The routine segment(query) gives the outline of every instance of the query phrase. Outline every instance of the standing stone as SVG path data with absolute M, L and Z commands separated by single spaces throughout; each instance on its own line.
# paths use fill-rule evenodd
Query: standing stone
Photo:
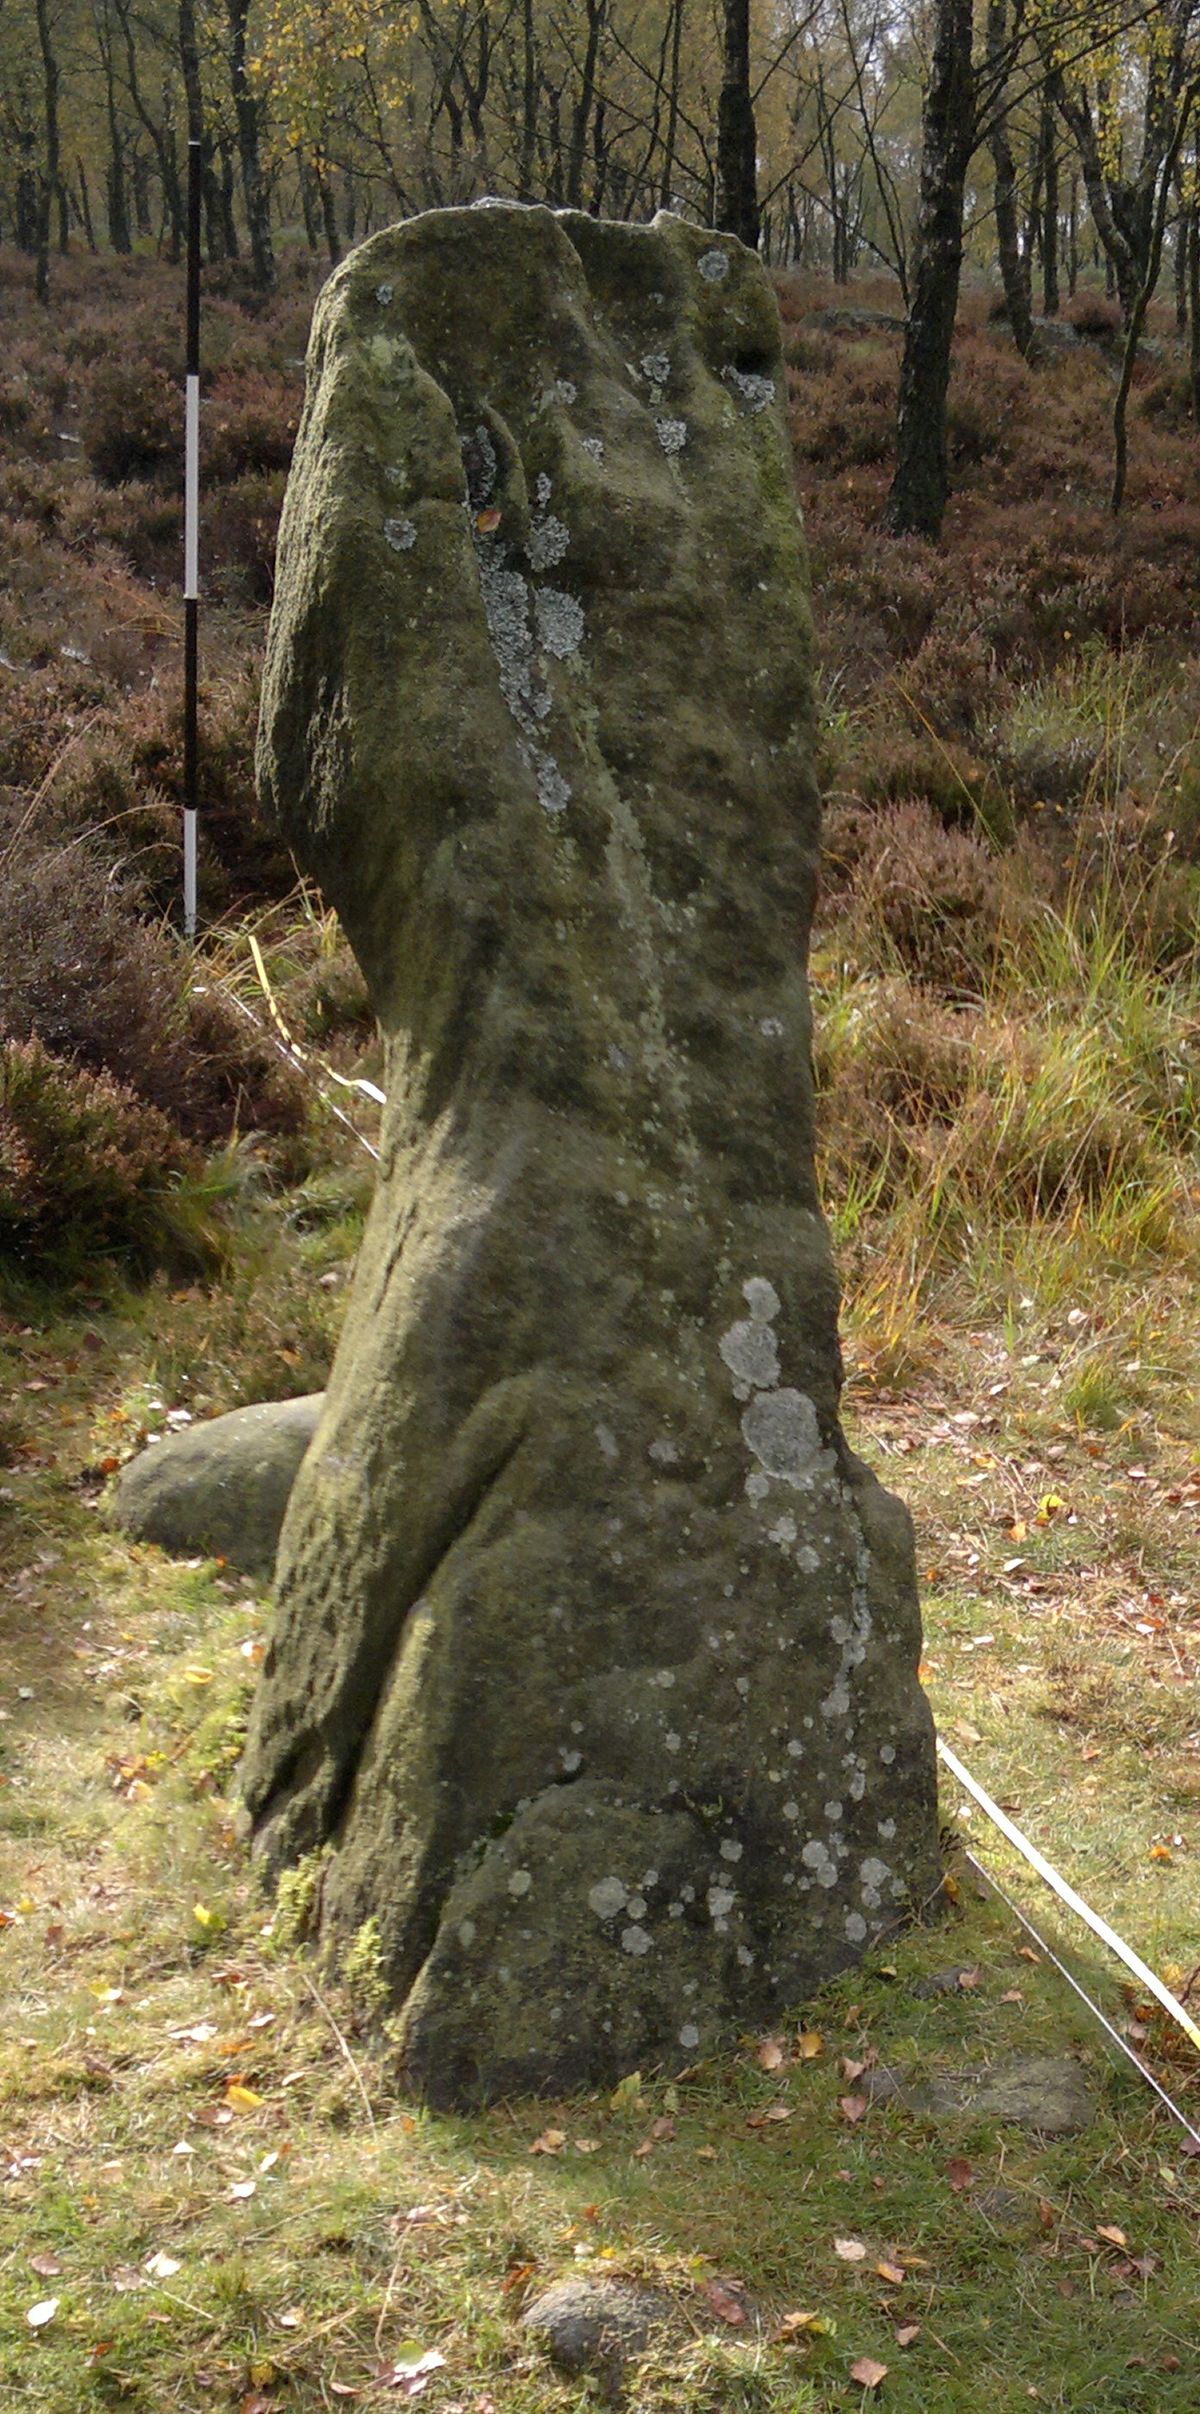
M 939 1886 L 931 1720 L 916 1678 L 919 1628 L 909 1519 L 848 1450 L 840 1429 L 835 1277 L 814 1186 L 806 952 L 817 849 L 805 568 L 789 467 L 776 306 L 752 254 L 668 216 L 637 228 L 511 205 L 430 214 L 366 242 L 324 288 L 310 346 L 308 397 L 283 519 L 260 737 L 260 781 L 298 855 L 338 908 L 368 982 L 389 1050 L 382 1172 L 320 1430 L 296 1484 L 280 1544 L 278 1613 L 244 1765 L 244 1793 L 273 1866 L 329 1844 L 320 1920 L 336 1940 L 374 1921 L 408 2083 L 438 2103 L 599 2081 L 646 2059 L 679 2066 L 802 1999 Z

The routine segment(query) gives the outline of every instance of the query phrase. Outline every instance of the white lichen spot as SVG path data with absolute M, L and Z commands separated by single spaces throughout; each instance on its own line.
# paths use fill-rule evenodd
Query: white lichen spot
M 535 624 L 538 640 L 544 650 L 557 660 L 567 660 L 578 651 L 585 633 L 585 615 L 582 607 L 575 597 L 564 591 L 548 587 L 535 591 L 533 601 Z
M 626 1907 L 630 1920 L 636 1922 L 642 1920 L 646 1913 L 647 1907 L 644 1897 L 640 1894 L 630 1895 Z
M 678 1463 L 679 1453 L 677 1446 L 668 1436 L 656 1440 L 649 1445 L 648 1456 L 659 1465 L 665 1467 L 672 1466 Z
M 824 1803 L 824 1816 L 831 1826 L 839 1825 L 843 1816 L 843 1803 L 839 1800 L 829 1800 Z
M 822 1716 L 827 1720 L 844 1718 L 848 1714 L 850 1706 L 849 1690 L 844 1675 L 839 1677 L 820 1706 Z
M 784 1024 L 776 1017 L 765 1017 L 760 1022 L 759 1028 L 762 1036 L 770 1039 L 781 1038 L 784 1034 Z
M 735 1689 L 742 1698 L 748 1698 L 751 1689 L 750 1679 L 744 1675 L 735 1679 Z
M 642 1874 L 641 1886 L 645 1893 L 651 1890 L 659 1883 L 659 1871 L 655 1868 L 649 1868 Z
M 768 1530 L 768 1539 L 777 1545 L 785 1548 L 795 1542 L 797 1534 L 796 1520 L 789 1514 L 784 1514 L 778 1518 Z
M 687 2050 L 691 2050 L 698 2046 L 700 2039 L 700 2032 L 697 2026 L 691 2021 L 683 2024 L 678 2033 L 680 2044 Z
M 684 1914 L 684 1906 L 682 1901 L 675 1900 L 668 1905 L 668 1916 L 672 1919 L 682 1918 Z
M 743 1400 L 748 1398 L 752 1389 L 770 1387 L 778 1382 L 780 1367 L 776 1336 L 768 1324 L 751 1319 L 736 1322 L 719 1340 L 720 1355 L 734 1377 L 735 1396 Z
M 788 1483 L 797 1489 L 809 1485 L 815 1472 L 833 1471 L 832 1454 L 823 1449 L 813 1400 L 800 1391 L 787 1387 L 755 1397 L 740 1419 L 743 1436 L 766 1475 Z
M 652 1943 L 651 1935 L 641 1926 L 633 1924 L 622 1930 L 620 1942 L 625 1953 L 641 1957 L 650 1951 Z
M 675 1672 L 670 1669 L 659 1669 L 651 1679 L 654 1684 L 663 1689 L 669 1689 L 674 1686 L 676 1679 Z
M 640 362 L 641 373 L 651 384 L 664 385 L 670 377 L 671 367 L 669 356 L 666 352 L 660 351 L 643 355 Z
M 548 473 L 542 472 L 537 475 L 535 483 L 535 500 L 539 507 L 544 509 L 550 501 L 552 490 L 552 483 Z
M 662 449 L 669 457 L 677 455 L 683 450 L 687 442 L 688 430 L 686 421 L 677 418 L 663 417 L 655 420 L 656 431 Z
M 798 1548 L 795 1554 L 795 1564 L 801 1572 L 811 1574 L 817 1572 L 821 1565 L 820 1553 L 810 1544 L 804 1544 Z
M 605 456 L 605 448 L 602 439 L 593 436 L 581 438 L 581 448 L 598 466 L 603 463 Z
M 560 1747 L 559 1755 L 563 1769 L 566 1774 L 574 1774 L 582 1764 L 582 1753 L 577 1749 L 568 1750 Z
M 628 1890 L 618 1877 L 611 1875 L 598 1882 L 589 1890 L 588 1899 L 589 1906 L 598 1917 L 607 1920 L 613 1918 L 624 1909 L 628 1899 Z
M 753 414 L 761 413 L 775 400 L 776 386 L 774 379 L 760 374 L 743 372 L 731 364 L 721 372 L 723 382 L 737 394 Z
M 789 1821 L 794 1822 L 798 1820 L 800 1815 L 799 1804 L 795 1799 L 788 1799 L 782 1806 L 782 1816 Z
M 884 1765 L 890 1766 L 896 1760 L 896 1751 L 894 1745 L 886 1744 L 880 1747 L 879 1758 Z
M 722 249 L 714 248 L 700 255 L 697 265 L 699 273 L 709 283 L 720 283 L 728 277 L 730 264 L 728 255 Z
M 845 1914 L 845 1932 L 849 1941 L 853 1943 L 860 1943 L 865 1940 L 868 1932 L 866 1919 L 860 1913 L 852 1911 Z
M 689 1882 L 680 1887 L 680 1896 L 684 1903 L 692 1903 L 695 1899 L 695 1887 Z
M 577 387 L 571 379 L 561 378 L 554 381 L 547 389 L 544 399 L 550 402 L 555 402 L 567 406 L 573 405 L 577 398 Z
M 469 1949 L 473 1943 L 476 1935 L 476 1923 L 472 1920 L 467 1918 L 460 1922 L 458 1929 L 458 1935 L 460 1943 L 464 1949 Z
M 714 1920 L 726 1918 L 734 1906 L 736 1895 L 733 1889 L 715 1884 L 709 1888 L 706 1899 L 709 1911 Z
M 744 1945 L 738 1945 L 736 1957 L 742 1967 L 749 1968 L 753 1966 L 755 1957 L 752 1951 Z
M 553 757 L 546 754 L 537 754 L 533 757 L 539 800 L 544 810 L 552 817 L 556 817 L 565 811 L 571 800 L 572 790 Z
M 508 1880 L 508 1892 L 515 1897 L 523 1897 L 530 1892 L 533 1882 L 531 1873 L 526 1869 L 518 1869 L 513 1871 Z
M 610 1427 L 603 1422 L 595 1426 L 595 1436 L 603 1456 L 611 1464 L 616 1462 L 619 1456 L 619 1449 L 615 1435 Z
M 744 1847 L 741 1842 L 735 1839 L 728 1838 L 721 1841 L 719 1848 L 721 1858 L 731 1863 L 738 1863 L 743 1856 Z
M 881 1888 L 891 1875 L 891 1867 L 876 1856 L 870 1856 L 861 1863 L 859 1873 L 863 1886 L 876 1889 Z
M 664 1745 L 666 1750 L 673 1754 L 680 1750 L 682 1742 L 682 1736 L 674 1730 L 669 1730 L 664 1737 Z
M 743 1285 L 743 1294 L 753 1318 L 757 1321 L 769 1323 L 780 1313 L 781 1301 L 773 1285 L 763 1277 L 751 1276 Z
M 890 1818 L 879 1823 L 877 1827 L 877 1833 L 882 1841 L 890 1841 L 894 1839 L 896 1832 L 896 1821 Z
M 393 298 L 393 286 L 389 283 L 381 283 L 375 290 L 375 299 L 380 306 L 385 307 L 389 305 Z
M 406 516 L 389 517 L 383 524 L 383 535 L 390 548 L 399 553 L 410 551 L 415 544 L 417 533 L 416 524 Z
M 770 1488 L 770 1482 L 767 1476 L 759 1472 L 752 1472 L 746 1479 L 744 1488 L 748 1498 L 755 1503 L 767 1498 Z
M 787 1751 L 790 1758 L 799 1759 L 803 1757 L 806 1747 L 800 1739 L 793 1737 L 788 1741 Z
M 531 524 L 527 544 L 528 557 L 533 570 L 540 572 L 554 568 L 565 556 L 570 546 L 570 534 L 565 524 L 553 513 L 547 512 L 544 517 Z

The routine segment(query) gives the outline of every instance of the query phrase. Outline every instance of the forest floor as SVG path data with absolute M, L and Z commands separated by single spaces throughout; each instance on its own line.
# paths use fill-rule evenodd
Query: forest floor
M 447 2119 L 396 2095 L 355 1975 L 314 1957 L 261 1887 L 236 1828 L 236 1759 L 270 1601 L 217 1563 L 177 1563 L 106 1526 L 105 1483 L 145 1435 L 244 1401 L 314 1389 L 328 1368 L 370 1184 L 367 1157 L 321 1108 L 213 1136 L 208 1092 L 183 1126 L 195 1262 L 146 1222 L 115 1227 L 84 1264 L 21 1203 L 11 1159 L 0 1162 L 0 1230 L 27 1235 L 0 1292 L 0 2381 L 39 2414 L 105 2406 L 249 2414 L 423 2398 L 431 2414 L 564 2414 L 594 2401 L 589 2384 L 557 2378 L 518 2320 L 536 2289 L 563 2271 L 653 2276 L 701 2313 L 691 2347 L 642 2370 L 636 2407 L 821 2414 L 879 2403 L 907 2414 L 1010 2414 L 1031 2404 L 1094 2414 L 1194 2414 L 1200 2158 L 1013 1913 L 952 1845 L 947 1909 L 762 2038 L 671 2082 L 649 2070 L 610 2095 Z M 917 1519 L 928 1691 L 944 1737 L 1064 1874 L 1180 1994 L 1200 1963 L 1199 1426 L 1194 1378 L 1200 996 L 1195 930 L 1200 677 L 1194 435 L 1165 324 L 1137 388 L 1130 509 L 1115 529 L 1105 517 L 1105 418 L 1113 383 L 1102 330 L 1032 371 L 969 297 L 951 407 L 958 490 L 942 552 L 877 535 L 897 349 L 881 289 L 837 295 L 795 277 L 783 288 L 798 474 L 814 554 L 829 847 L 813 965 L 826 1196 L 846 1282 L 847 1431 Z M 138 921 L 186 978 L 266 1009 L 247 942 L 254 931 L 288 1024 L 345 1072 L 378 1067 L 345 945 L 249 818 L 249 746 L 274 515 L 294 416 L 306 304 L 301 273 L 274 315 L 210 305 L 224 355 L 207 408 L 216 543 L 209 631 L 209 930 L 194 966 L 153 920 L 170 895 L 176 775 L 173 479 L 162 272 L 147 263 L 77 281 L 48 332 L 4 263 L 15 329 L 0 382 L 0 480 L 16 534 L 0 608 L 0 857 L 27 823 L 139 856 Z M 876 2061 L 935 2075 L 1017 2054 L 1068 2055 L 1095 2092 L 1093 2125 L 1064 2139 L 863 2100 Z M 1200 2130 L 1200 2070 L 1186 2045 L 946 1783 L 943 1820 L 1037 1925 Z M 0 1038 L 40 1026 L 13 970 L 0 967 Z M 116 1076 L 149 1116 L 162 1067 L 149 1042 Z M 146 401 L 141 464 L 104 446 L 130 425 L 130 379 Z M 238 1063 L 239 1095 L 266 1097 L 261 1065 Z

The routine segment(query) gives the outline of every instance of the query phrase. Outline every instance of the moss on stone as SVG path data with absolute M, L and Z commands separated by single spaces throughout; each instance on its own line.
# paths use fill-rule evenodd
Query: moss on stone
M 259 753 L 263 789 L 345 920 L 388 1040 L 384 1164 L 321 1428 L 295 1490 L 280 1549 L 278 1610 L 243 1775 L 263 1848 L 278 1866 L 330 1840 L 320 1917 L 342 1939 L 373 1922 L 411 2082 L 446 2102 L 607 2075 L 646 2057 L 681 2061 L 799 1998 L 938 1884 L 934 1774 L 908 1521 L 848 1452 L 838 1426 L 837 1291 L 813 1181 L 806 951 L 817 845 L 806 577 L 786 452 L 778 326 L 766 278 L 748 253 L 667 217 L 647 229 L 503 207 L 436 213 L 372 239 L 329 282 L 314 325 L 308 401 L 284 514 Z

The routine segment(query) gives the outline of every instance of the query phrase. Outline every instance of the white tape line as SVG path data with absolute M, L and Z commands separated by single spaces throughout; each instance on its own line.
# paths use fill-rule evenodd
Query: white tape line
M 298 1062 L 304 1064 L 309 1061 L 309 1052 L 301 1048 L 286 1026 L 270 984 L 260 946 L 255 934 L 249 933 L 249 944 L 259 981 L 271 1015 L 288 1049 Z M 358 1090 L 380 1106 L 385 1107 L 387 1103 L 386 1094 L 368 1079 L 343 1076 L 320 1059 L 314 1058 L 324 1076 L 341 1087 Z
M 185 427 L 185 539 L 184 600 L 197 600 L 199 595 L 199 429 L 200 395 L 198 374 L 188 374 L 186 381 Z
M 1200 2052 L 1200 2029 L 1177 1998 L 1109 1925 L 1070 1886 L 974 1778 L 939 1735 L 937 1753 L 958 1782 L 1049 1887 L 1127 1967 L 1195 2047 Z
M 1065 1964 L 1054 1952 L 1040 1931 L 992 1874 L 982 1866 L 973 1853 L 965 1851 L 965 1859 L 985 1886 L 1000 1898 L 1053 1967 L 1092 2014 L 1102 2029 L 1196 2145 L 1200 2148 L 1200 2133 Z

